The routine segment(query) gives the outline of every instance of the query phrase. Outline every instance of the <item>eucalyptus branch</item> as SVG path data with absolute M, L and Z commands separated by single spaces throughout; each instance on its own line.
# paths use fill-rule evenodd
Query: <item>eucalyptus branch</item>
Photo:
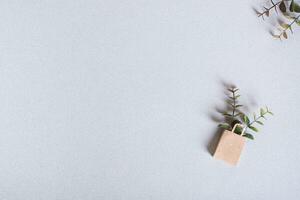
M 225 128 L 226 129 L 231 130 L 233 126 L 237 123 L 241 123 L 240 122 L 237 117 L 241 115 L 242 114 L 238 109 L 243 106 L 240 104 L 238 104 L 238 98 L 241 96 L 236 92 L 240 89 L 233 87 L 228 89 L 228 90 L 230 93 L 230 95 L 228 95 L 228 99 L 229 98 L 227 103 L 228 103 L 230 107 L 227 111 L 227 112 L 222 113 L 224 117 L 230 120 L 225 120 L 229 122 L 219 124 L 219 127 Z
M 268 8 L 264 7 L 265 11 L 264 11 L 260 13 L 258 13 L 258 17 L 262 17 L 264 20 L 264 15 L 266 15 L 268 17 L 270 13 L 270 11 L 274 8 L 277 14 L 278 10 L 277 12 L 277 7 L 275 7 L 281 4 L 281 3 L 285 1 L 286 0 L 282 0 L 276 3 L 273 2 L 273 0 L 270 0 L 270 1 L 272 5 L 272 6 Z
M 238 112 L 238 108 L 243 106 L 239 104 L 238 103 L 238 98 L 241 96 L 236 92 L 240 89 L 234 87 L 227 90 L 232 93 L 231 94 L 230 96 L 229 94 L 229 102 L 228 102 L 231 107 L 231 114 L 226 113 L 228 112 L 223 113 L 224 116 L 227 116 L 231 118 L 231 121 L 233 121 L 237 119 L 235 118 L 241 114 L 242 113 Z
M 243 122 L 244 122 L 246 126 L 245 133 L 248 129 L 248 128 L 252 130 L 253 131 L 258 132 L 259 130 L 255 127 L 252 125 L 255 123 L 262 125 L 264 125 L 264 123 L 259 120 L 264 119 L 266 119 L 266 115 L 268 114 L 273 115 L 273 114 L 269 109 L 267 106 L 265 109 L 263 108 L 260 109 L 260 113 L 258 114 L 260 114 L 257 118 L 255 112 L 253 115 L 253 121 L 250 122 L 249 117 L 246 115 L 243 116 Z
M 232 120 L 234 118 L 236 107 L 236 99 L 235 92 L 238 90 L 232 90 L 232 98 L 233 102 L 232 109 Z
M 288 38 L 286 31 L 289 29 L 291 32 L 292 33 L 293 33 L 292 26 L 294 23 L 298 23 L 299 17 L 300 19 L 300 13 L 298 16 L 294 18 L 294 20 L 290 23 L 289 24 L 283 23 L 279 25 L 283 28 L 283 29 L 280 34 L 275 37 L 278 37 L 280 40 L 282 36 L 286 39 Z
M 278 14 L 277 9 L 278 7 L 282 14 L 279 16 L 283 16 L 285 17 L 289 20 L 293 20 L 288 23 L 280 22 L 283 20 L 278 19 L 280 27 L 279 25 L 278 30 L 279 28 L 280 32 L 279 34 L 273 34 L 272 32 L 273 37 L 277 38 L 281 40 L 283 36 L 283 38 L 287 39 L 288 37 L 287 30 L 290 30 L 292 34 L 293 32 L 292 27 L 295 23 L 299 25 L 300 27 L 300 20 L 299 22 L 300 14 L 300 5 L 295 2 L 295 0 L 281 0 L 275 3 L 271 0 L 270 1 L 272 5 L 273 6 L 266 8 L 268 7 L 264 7 L 264 11 L 262 12 L 258 12 L 258 17 L 262 17 L 264 20 L 264 16 L 265 16 L 269 17 L 270 13 L 270 12 L 273 8 Z M 297 15 L 296 17 L 294 16 Z
M 244 134 L 241 127 L 236 127 L 235 132 L 237 134 L 250 139 L 254 139 L 254 136 L 246 131 L 250 129 L 255 132 L 256 132 L 260 131 L 253 125 L 256 124 L 264 125 L 264 123 L 260 120 L 262 119 L 266 119 L 266 115 L 271 114 L 269 115 L 273 115 L 273 114 L 269 109 L 268 107 L 262 108 L 261 107 L 260 112 L 258 118 L 254 112 L 253 116 L 253 120 L 251 122 L 249 118 L 249 117 L 242 112 L 241 112 L 239 108 L 243 106 L 242 105 L 238 103 L 238 98 L 241 96 L 236 92 L 240 89 L 236 88 L 231 88 L 227 90 L 229 91 L 231 95 L 228 95 L 229 99 L 228 103 L 230 106 L 227 111 L 222 114 L 226 117 L 225 118 L 224 123 L 219 124 L 219 127 L 231 131 L 235 124 L 243 124 L 245 128 Z

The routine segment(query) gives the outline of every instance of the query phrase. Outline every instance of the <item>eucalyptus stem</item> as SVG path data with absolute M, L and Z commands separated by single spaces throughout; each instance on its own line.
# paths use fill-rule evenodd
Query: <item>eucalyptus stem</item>
M 266 120 L 265 115 L 269 114 L 273 115 L 273 113 L 267 108 L 269 107 L 261 108 L 260 111 L 259 115 L 257 118 L 254 112 L 253 117 L 253 121 L 250 122 L 250 120 L 248 116 L 244 114 L 241 110 L 241 107 L 244 105 L 239 104 L 239 99 L 237 99 L 241 96 L 237 93 L 238 89 L 238 88 L 233 87 L 233 88 L 226 89 L 231 93 L 228 95 L 229 98 L 227 102 L 230 106 L 226 111 L 222 113 L 225 118 L 223 123 L 219 123 L 219 127 L 231 131 L 235 131 L 234 133 L 253 140 L 254 136 L 250 133 L 246 132 L 248 128 L 255 132 L 256 132 L 260 131 L 255 127 L 252 125 L 255 123 L 262 125 L 264 125 L 264 123 L 259 119 L 264 118 Z M 242 124 L 244 128 L 242 130 L 237 128 L 237 124 Z
M 276 13 L 279 14 L 279 18 L 277 19 L 280 26 L 278 27 L 279 31 L 279 33 L 271 33 L 273 37 L 274 37 L 281 40 L 283 38 L 288 40 L 288 36 L 287 31 L 290 30 L 292 34 L 293 32 L 292 27 L 295 23 L 299 25 L 300 27 L 300 20 L 299 22 L 300 16 L 300 5 L 294 1 L 297 1 L 295 0 L 280 0 L 277 2 L 275 4 L 273 0 L 269 0 L 272 5 L 269 7 L 263 7 L 264 10 L 261 12 L 256 12 L 258 13 L 258 17 L 262 17 L 264 20 L 264 16 L 269 17 L 270 15 L 270 11 L 275 8 Z M 291 22 L 285 24 L 285 20 L 282 20 L 281 17 L 285 17 L 286 18 Z M 282 13 L 278 13 L 278 8 L 281 12 Z
M 232 110 L 233 108 L 232 113 L 232 120 L 233 122 L 234 118 L 236 107 L 236 103 L 235 90 L 233 90 L 233 103 Z
M 274 7 L 276 12 L 277 12 L 276 6 L 283 2 L 285 0 L 282 0 L 274 4 L 272 0 L 271 0 L 272 6 L 268 8 L 264 7 L 265 9 L 265 11 L 261 13 L 258 14 L 258 17 L 262 17 L 264 20 L 263 16 L 265 15 L 269 16 L 270 9 L 271 11 Z
M 255 112 L 253 115 L 253 119 L 254 119 L 251 123 L 249 119 L 246 115 L 243 116 L 244 120 L 243 121 L 245 122 L 246 126 L 245 132 L 249 128 L 254 131 L 257 132 L 258 132 L 258 129 L 252 125 L 255 123 L 259 123 L 257 124 L 263 125 L 263 123 L 258 119 L 264 118 L 262 119 L 266 119 L 265 116 L 266 115 L 268 114 L 273 115 L 273 114 L 268 108 L 267 106 L 266 109 L 261 108 L 260 110 L 260 114 L 259 117 L 256 117 Z
M 259 116 L 259 117 L 255 119 L 251 122 L 249 123 L 249 127 L 250 126 L 254 123 L 258 121 L 258 119 L 264 118 L 262 117 L 264 116 Z
M 286 26 L 285 27 L 281 32 L 279 36 L 281 39 L 281 35 L 282 36 L 286 37 L 283 35 L 285 35 L 287 30 L 290 29 L 292 31 L 291 27 L 292 27 L 293 24 L 297 22 L 300 17 L 300 13 L 298 16 L 294 18 L 294 19 L 291 23 Z

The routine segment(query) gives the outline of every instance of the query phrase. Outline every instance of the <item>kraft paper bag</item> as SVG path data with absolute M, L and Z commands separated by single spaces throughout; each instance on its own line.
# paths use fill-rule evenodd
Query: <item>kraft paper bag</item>
M 222 160 L 232 165 L 237 165 L 238 162 L 245 143 L 245 137 L 242 136 L 245 130 L 244 127 L 241 135 L 234 133 L 235 128 L 238 126 L 244 126 L 240 124 L 236 124 L 233 128 L 232 131 L 225 130 L 222 135 L 220 139 L 215 152 L 214 155 L 215 158 Z

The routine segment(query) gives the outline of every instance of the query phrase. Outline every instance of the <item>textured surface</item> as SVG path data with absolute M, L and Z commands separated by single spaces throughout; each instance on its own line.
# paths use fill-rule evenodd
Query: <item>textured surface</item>
M 258 7 L 264 2 L 248 0 L 244 1 L 154 0 L 150 1 L 136 0 L 126 1 L 104 0 L 28 0 L 24 1 L 4 0 L 0 4 L 0 154 L 0 199 L 13 200 L 99 200 L 147 200 L 154 199 L 167 200 L 198 199 L 233 200 L 300 199 L 300 136 L 299 132 L 300 112 L 300 54 L 300 28 L 295 28 L 293 37 L 284 42 L 275 41 L 268 33 L 268 24 L 255 16 L 252 7 Z M 208 151 L 207 147 L 218 132 L 216 127 L 221 116 L 216 110 L 224 107 L 224 83 L 233 82 L 241 89 L 243 103 L 248 105 L 249 110 L 255 110 L 261 105 L 268 105 L 275 114 L 261 130 L 254 141 L 247 141 L 238 167 L 231 167 L 213 158 Z

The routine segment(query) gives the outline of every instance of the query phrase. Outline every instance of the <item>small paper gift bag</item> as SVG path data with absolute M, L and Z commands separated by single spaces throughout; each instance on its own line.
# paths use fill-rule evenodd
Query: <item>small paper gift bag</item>
M 225 130 L 222 135 L 217 146 L 216 150 L 214 154 L 214 157 L 218 159 L 223 160 L 228 163 L 232 165 L 237 165 L 238 162 L 241 155 L 241 153 L 245 143 L 245 137 L 243 137 L 243 136 L 245 129 L 242 124 L 235 124 L 235 125 L 232 130 L 232 131 Z M 239 135 L 235 133 L 234 132 L 237 126 L 241 126 L 243 129 L 241 135 Z

